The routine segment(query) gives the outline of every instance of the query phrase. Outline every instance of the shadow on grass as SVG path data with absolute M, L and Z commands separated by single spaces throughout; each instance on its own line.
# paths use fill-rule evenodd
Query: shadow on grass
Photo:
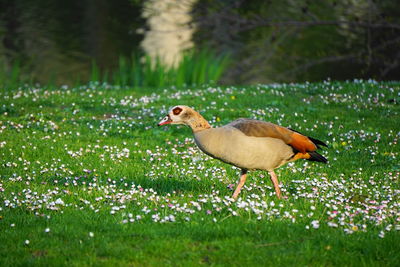
M 170 193 L 171 194 L 186 194 L 190 193 L 195 194 L 200 194 L 209 193 L 212 188 L 216 188 L 221 191 L 226 190 L 227 194 L 229 189 L 225 189 L 223 183 L 214 183 L 209 180 L 203 180 L 199 181 L 191 178 L 187 180 L 183 180 L 175 178 L 162 178 L 152 179 L 136 178 L 131 180 L 137 185 L 139 185 L 144 188 L 151 188 L 155 190 L 158 194 L 163 195 Z

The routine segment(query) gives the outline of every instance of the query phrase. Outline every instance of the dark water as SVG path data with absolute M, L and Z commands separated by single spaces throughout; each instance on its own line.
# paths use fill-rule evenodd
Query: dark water
M 137 28 L 144 27 L 145 21 L 140 17 L 141 7 L 139 1 L 119 0 L 112 1 L 102 0 L 37 0 L 33 1 L 23 0 L 0 0 L 0 59 L 3 67 L 1 71 L 10 70 L 16 62 L 20 63 L 22 73 L 26 76 L 30 76 L 33 80 L 45 83 L 51 80 L 57 83 L 70 83 L 77 79 L 87 80 L 90 73 L 91 65 L 94 61 L 102 70 L 111 69 L 117 64 L 119 56 L 128 56 L 134 51 L 138 49 L 142 36 L 136 33 Z

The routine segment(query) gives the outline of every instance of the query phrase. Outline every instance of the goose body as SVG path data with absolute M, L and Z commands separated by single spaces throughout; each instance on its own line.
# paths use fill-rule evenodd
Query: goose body
M 264 170 L 268 171 L 274 186 L 277 196 L 281 196 L 277 177 L 274 170 L 279 167 L 290 161 L 294 161 L 298 159 L 304 159 L 326 163 L 327 161 L 324 157 L 315 151 L 322 145 L 327 146 L 323 142 L 313 138 L 308 137 L 290 129 L 267 122 L 250 119 L 238 119 L 224 126 L 216 128 L 212 128 L 206 120 L 197 112 L 191 108 L 182 105 L 174 107 L 162 121 L 157 125 L 174 124 L 183 124 L 188 125 L 192 129 L 195 141 L 200 150 L 212 157 L 242 169 L 241 170 L 241 176 L 237 187 L 232 197 L 237 198 L 246 179 L 247 170 Z
M 229 125 L 217 128 L 211 128 L 193 134 L 196 143 L 201 150 L 212 157 L 240 168 L 250 170 L 264 170 L 271 171 L 287 162 L 294 154 L 293 150 L 280 139 L 268 137 L 261 137 L 247 136 L 242 132 L 236 128 Z

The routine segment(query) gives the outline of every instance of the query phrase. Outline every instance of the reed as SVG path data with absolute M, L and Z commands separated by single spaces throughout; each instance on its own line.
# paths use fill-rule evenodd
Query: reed
M 144 56 L 139 53 L 133 53 L 129 58 L 120 56 L 117 68 L 112 71 L 99 72 L 99 67 L 92 63 L 91 81 L 96 81 L 107 82 L 116 85 L 138 88 L 142 87 L 151 88 L 156 88 L 170 86 L 182 87 L 203 84 L 208 84 L 213 85 L 219 82 L 229 63 L 229 56 L 226 54 L 218 55 L 210 49 L 203 49 L 199 50 L 194 50 L 186 52 L 181 61 L 176 67 L 168 67 L 162 64 L 159 59 L 153 59 L 148 56 Z

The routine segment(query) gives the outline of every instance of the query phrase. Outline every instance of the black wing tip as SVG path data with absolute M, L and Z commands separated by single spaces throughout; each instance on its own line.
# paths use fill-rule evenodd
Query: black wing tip
M 322 141 L 311 137 L 307 136 L 318 148 L 322 148 L 320 146 L 328 147 L 328 145 Z M 291 128 L 286 128 L 292 131 L 296 132 L 303 135 L 303 134 Z
M 321 162 L 326 164 L 328 161 L 327 159 L 317 152 L 315 151 L 311 151 L 313 152 L 307 152 L 309 153 L 311 157 L 307 160 L 312 161 Z
M 320 145 L 326 147 L 328 147 L 328 145 L 322 141 L 319 140 L 314 138 L 308 137 L 319 149 L 320 147 Z

